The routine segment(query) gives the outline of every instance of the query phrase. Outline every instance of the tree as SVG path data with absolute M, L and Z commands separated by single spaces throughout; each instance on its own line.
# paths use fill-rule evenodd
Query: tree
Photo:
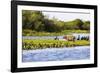
M 22 10 L 22 26 L 23 30 L 26 29 L 39 32 L 41 31 L 52 32 L 60 32 L 64 30 L 89 30 L 90 28 L 90 21 L 84 21 L 84 22 L 80 19 L 76 19 L 72 21 L 66 21 L 68 22 L 59 20 L 58 19 L 54 17 L 51 19 L 49 19 L 49 17 L 45 15 L 40 11 L 28 10 Z
M 84 30 L 90 30 L 90 21 L 85 21 L 82 27 L 83 27 Z
M 74 23 L 76 27 L 76 29 L 78 29 L 82 30 L 83 29 L 82 25 L 83 27 L 83 21 L 79 19 L 75 19 L 77 20 L 74 20 Z
M 53 20 L 47 19 L 45 19 L 45 31 L 50 32 L 55 32 L 55 28 L 56 28 L 54 23 Z
M 22 18 L 23 20 L 23 29 L 29 29 L 39 31 L 43 31 L 44 29 L 44 16 L 41 11 L 37 11 L 29 10 L 23 10 L 22 13 L 23 11 L 22 15 L 23 14 Z

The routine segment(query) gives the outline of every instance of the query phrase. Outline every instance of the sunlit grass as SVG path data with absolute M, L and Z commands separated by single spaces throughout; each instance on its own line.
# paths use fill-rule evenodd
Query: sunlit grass
M 72 33 L 89 33 L 89 30 L 64 30 L 60 32 L 38 32 L 30 30 L 23 30 L 23 31 L 22 35 L 25 36 L 55 36 L 53 35 L 57 36 L 64 35 Z
M 50 40 L 52 39 L 48 40 L 40 40 L 36 39 L 34 40 L 23 40 L 23 49 L 41 49 L 50 48 L 54 48 L 67 47 L 79 46 L 83 46 L 90 45 L 90 41 L 82 40 L 73 41 L 69 41 L 55 40 Z

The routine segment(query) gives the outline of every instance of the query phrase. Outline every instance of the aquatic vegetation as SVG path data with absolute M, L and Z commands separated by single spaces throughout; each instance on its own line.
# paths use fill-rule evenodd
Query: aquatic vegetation
M 24 39 L 23 42 L 22 46 L 24 50 L 27 49 L 25 50 L 31 49 L 35 49 L 33 50 L 37 49 L 41 49 L 50 48 L 54 48 L 67 47 L 79 46 L 83 46 L 90 45 L 90 41 L 84 40 L 68 41 L 58 40 L 49 40 L 45 39 L 47 40 L 43 39 L 39 40 L 41 39 L 27 40 Z

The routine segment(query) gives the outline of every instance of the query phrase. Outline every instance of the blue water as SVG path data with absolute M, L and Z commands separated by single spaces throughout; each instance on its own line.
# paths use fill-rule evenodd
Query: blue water
M 90 47 L 88 46 L 80 46 L 78 47 L 71 47 L 65 48 L 67 47 L 63 48 L 50 48 L 39 50 L 23 50 L 22 58 L 22 62 L 32 62 L 47 61 L 60 61 L 67 60 L 65 61 L 70 60 L 74 60 L 89 59 L 90 57 Z

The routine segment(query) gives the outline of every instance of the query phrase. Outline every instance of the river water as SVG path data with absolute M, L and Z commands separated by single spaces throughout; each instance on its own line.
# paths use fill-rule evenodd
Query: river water
M 57 38 L 62 39 L 64 39 L 62 38 L 66 35 L 61 35 L 63 36 L 24 36 L 21 38 L 26 39 L 53 39 L 57 37 Z M 86 33 L 78 33 L 80 34 L 76 33 L 71 34 L 74 36 L 75 36 L 76 40 L 79 36 L 80 38 L 85 37 L 89 37 L 90 34 Z
M 74 60 L 89 59 L 90 57 L 90 46 L 79 46 L 75 47 L 71 47 L 59 48 L 50 48 L 39 50 L 23 50 L 22 57 L 22 62 L 32 62 L 47 61 L 60 61 L 64 60 L 62 61 L 67 60 L 65 61 L 70 60 Z

